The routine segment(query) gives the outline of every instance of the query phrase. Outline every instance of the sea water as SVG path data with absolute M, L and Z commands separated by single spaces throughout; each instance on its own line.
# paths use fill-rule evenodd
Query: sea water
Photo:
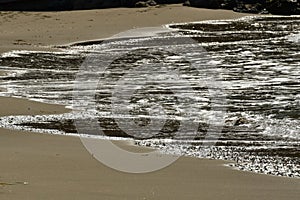
M 281 176 L 300 177 L 300 115 L 300 40 L 300 17 L 248 17 L 235 20 L 209 21 L 167 25 L 169 30 L 147 35 L 117 38 L 100 43 L 83 43 L 66 48 L 62 48 L 60 52 L 47 52 L 15 51 L 3 54 L 0 58 L 0 70 L 6 72 L 1 78 L 0 88 L 6 88 L 0 95 L 24 98 L 50 103 L 62 104 L 74 109 L 74 112 L 60 115 L 36 116 L 9 116 L 0 118 L 1 127 L 44 132 L 55 134 L 81 135 L 93 137 L 135 140 L 135 144 L 156 147 L 167 153 L 173 153 L 198 157 L 231 160 L 235 161 L 231 166 L 238 169 Z M 96 119 L 99 127 L 90 127 L 88 122 Z M 78 132 L 78 122 L 83 122 L 83 131 Z

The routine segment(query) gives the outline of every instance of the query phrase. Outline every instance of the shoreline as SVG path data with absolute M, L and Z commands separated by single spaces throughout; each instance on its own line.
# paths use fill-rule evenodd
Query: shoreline
M 0 24 L 2 28 L 0 32 L 0 54 L 12 50 L 51 50 L 52 47 L 73 43 L 79 41 L 97 40 L 110 37 L 121 32 L 136 28 L 147 27 L 154 27 L 161 26 L 166 24 L 187 22 L 208 20 L 229 19 L 237 18 L 250 15 L 252 14 L 238 13 L 227 10 L 213 10 L 187 7 L 177 4 L 173 4 L 157 8 L 153 7 L 147 8 L 118 8 L 94 10 L 54 12 L 0 12 Z
M 20 132 L 0 129 L 1 133 L 1 144 L 0 161 L 2 170 L 1 174 L 0 183 L 10 183 L 13 185 L 0 186 L 0 193 L 1 199 L 38 199 L 42 198 L 49 199 L 57 198 L 66 199 L 83 198 L 94 199 L 105 198 L 114 200 L 124 196 L 134 198 L 171 199 L 180 199 L 184 198 L 195 199 L 231 199 L 237 197 L 243 199 L 250 199 L 263 197 L 266 199 L 297 199 L 299 194 L 297 189 L 299 186 L 299 180 L 295 179 L 258 174 L 236 170 L 224 165 L 226 161 L 193 158 L 191 157 L 181 157 L 178 161 L 164 169 L 152 173 L 142 174 L 129 174 L 116 171 L 105 166 L 101 163 L 91 157 L 81 144 L 80 140 L 74 137 L 46 135 L 26 132 Z M 21 142 L 24 146 L 15 146 Z M 18 182 L 27 184 L 13 184 Z M 27 192 L 26 198 L 22 195 Z M 10 158 L 7 163 L 6 157 Z M 166 192 L 169 190 L 174 192 Z
M 227 161 L 194 158 L 190 157 L 181 157 L 178 161 L 164 169 L 152 173 L 142 174 L 128 174 L 116 171 L 105 166 L 90 155 L 81 143 L 80 138 L 58 135 L 41 134 L 12 130 L 0 129 L 0 141 L 1 145 L 0 160 L 1 167 L 0 178 L 0 199 L 109 199 L 114 200 L 126 198 L 133 199 L 218 199 L 224 200 L 237 198 L 242 199 L 298 199 L 300 194 L 298 190 L 300 184 L 299 179 L 281 177 L 277 177 L 232 169 L 232 167 L 223 166 Z M 0 116 L 13 115 L 30 115 L 64 113 L 70 111 L 63 106 L 34 102 L 29 100 L 6 97 L 0 97 L 1 108 Z M 9 45 L 23 34 L 25 39 L 18 39 L 31 43 L 42 42 L 49 45 L 62 45 L 59 43 L 71 41 L 75 38 L 57 38 L 56 42 L 46 40 L 48 35 L 39 41 L 22 32 L 11 36 L 7 43 L 0 43 L 0 53 L 15 49 L 21 50 L 29 46 L 25 45 Z M 127 24 L 116 28 L 114 24 L 101 34 L 109 36 L 132 28 L 132 22 L 122 21 Z M 45 13 L 50 16 L 54 15 L 69 18 L 72 14 L 85 17 L 100 10 L 80 11 L 65 12 L 70 16 L 66 17 L 64 12 L 60 13 Z M 154 17 L 156 9 L 146 9 L 112 9 L 120 11 L 124 15 L 132 16 L 131 14 L 136 12 L 147 13 Z M 201 9 L 206 12 L 201 14 L 202 18 L 216 18 L 222 16 L 224 11 L 216 11 Z M 160 12 L 172 10 L 164 15 L 177 14 L 179 6 L 173 5 L 161 8 Z M 130 150 L 140 152 L 142 148 L 129 145 L 122 142 L 118 145 Z M 81 33 L 84 40 L 94 36 L 86 33 Z M 142 26 L 149 17 L 142 16 L 146 19 L 139 21 L 137 26 Z M 237 17 L 248 14 L 234 13 L 230 11 L 225 11 Z M 198 12 L 199 9 L 184 8 L 183 13 L 188 9 Z M 155 23 L 167 24 L 164 19 Z M 193 13 L 189 13 L 189 17 L 193 22 Z M 112 11 L 104 11 L 112 15 L 116 17 Z M 0 42 L 6 39 L 0 35 Z M 64 19 L 71 25 L 72 21 Z M 220 15 L 215 16 L 215 13 L 221 13 Z M 182 20 L 179 15 L 178 20 Z

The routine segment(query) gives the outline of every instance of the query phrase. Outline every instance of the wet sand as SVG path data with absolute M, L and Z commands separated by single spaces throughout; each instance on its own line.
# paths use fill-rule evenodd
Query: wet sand
M 184 157 L 165 169 L 146 174 L 127 174 L 116 171 L 105 166 L 93 158 L 82 145 L 79 138 L 53 135 L 48 135 L 0 129 L 0 199 L 87 199 L 109 199 L 113 200 L 122 199 L 220 199 L 224 200 L 229 199 L 273 199 L 298 199 L 300 195 L 300 180 L 262 175 L 234 170 L 223 166 L 224 161 L 209 160 Z M 125 9 L 115 9 L 84 11 L 44 13 L 1 13 L 0 20 L 0 52 L 16 49 L 42 49 L 48 45 L 62 45 L 71 42 L 103 38 L 134 27 L 154 26 L 172 22 L 180 22 L 239 17 L 245 15 L 226 11 L 216 11 L 183 7 L 176 5 L 161 8 Z M 61 113 L 70 111 L 61 106 L 44 104 L 20 99 L 2 97 L 0 101 L 0 116 L 11 115 L 28 115 Z M 133 149 L 129 145 L 122 143 L 128 149 Z M 133 151 L 141 151 L 138 147 Z
M 300 194 L 299 189 L 300 184 L 299 179 L 282 178 L 239 171 L 222 166 L 223 161 L 210 160 L 182 157 L 171 166 L 153 173 L 143 174 L 126 174 L 108 168 L 94 159 L 85 149 L 78 138 L 70 137 L 45 135 L 5 130 L 1 130 L 1 144 L 0 158 L 1 168 L 0 185 L 0 195 L 1 199 L 106 199 L 116 200 L 121 199 L 213 199 L 220 199 L 224 200 L 239 199 L 247 200 L 258 199 L 286 200 L 298 199 Z M 2 185 L 4 183 L 13 185 Z

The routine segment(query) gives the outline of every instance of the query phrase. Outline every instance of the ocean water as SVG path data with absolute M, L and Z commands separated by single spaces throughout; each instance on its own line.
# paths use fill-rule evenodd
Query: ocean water
M 141 37 L 129 32 L 108 41 L 95 43 L 83 43 L 62 49 L 60 53 L 46 52 L 14 51 L 4 54 L 0 57 L 0 70 L 8 73 L 1 77 L 0 87 L 6 89 L 1 92 L 1 96 L 11 96 L 36 100 L 44 102 L 62 104 L 74 109 L 71 113 L 59 115 L 37 116 L 9 116 L 0 118 L 0 127 L 44 132 L 54 134 L 82 135 L 94 137 L 134 140 L 136 144 L 156 147 L 167 153 L 173 153 L 198 157 L 231 160 L 235 161 L 231 166 L 238 169 L 279 176 L 300 177 L 300 42 L 300 17 L 248 17 L 235 20 L 208 21 L 182 24 L 172 24 L 162 31 L 155 31 L 156 34 L 145 34 Z M 134 33 L 149 33 L 150 29 L 142 29 Z M 91 122 L 96 122 L 97 127 L 90 126 Z

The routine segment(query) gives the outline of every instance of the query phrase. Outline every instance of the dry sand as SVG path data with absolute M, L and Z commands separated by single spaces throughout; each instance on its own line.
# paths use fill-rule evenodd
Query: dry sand
M 283 178 L 238 171 L 222 166 L 226 162 L 220 161 L 182 157 L 172 165 L 162 170 L 153 173 L 143 174 L 128 174 L 115 171 L 105 166 L 93 158 L 85 149 L 78 138 L 72 137 L 48 135 L 0 129 L 0 200 L 39 199 L 98 199 L 110 199 L 114 200 L 125 199 L 143 200 L 148 199 L 176 199 L 180 200 L 184 199 L 239 200 L 255 199 L 286 200 L 299 199 L 300 193 L 300 179 Z M 135 27 L 154 26 L 172 22 L 196 21 L 208 19 L 231 18 L 245 16 L 229 11 L 216 11 L 183 7 L 175 5 L 159 8 L 94 10 L 90 11 L 30 13 L 8 12 L 0 12 L 0 52 L 16 49 L 43 49 L 47 45 L 59 45 L 77 41 L 104 38 L 122 31 Z M 13 98 L 0 98 L 0 116 L 9 115 L 48 114 L 68 112 L 63 106 L 50 105 Z
M 60 45 L 77 41 L 96 40 L 109 37 L 120 32 L 130 29 L 141 27 L 159 26 L 165 24 L 176 22 L 183 22 L 207 20 L 214 19 L 237 18 L 247 15 L 224 10 L 211 10 L 186 7 L 179 5 L 171 5 L 169 6 L 163 6 L 159 8 L 134 8 L 130 9 L 126 8 L 110 9 L 66 12 L 0 12 L 0 52 L 7 51 L 13 49 L 19 50 L 22 49 L 42 49 L 49 45 Z

